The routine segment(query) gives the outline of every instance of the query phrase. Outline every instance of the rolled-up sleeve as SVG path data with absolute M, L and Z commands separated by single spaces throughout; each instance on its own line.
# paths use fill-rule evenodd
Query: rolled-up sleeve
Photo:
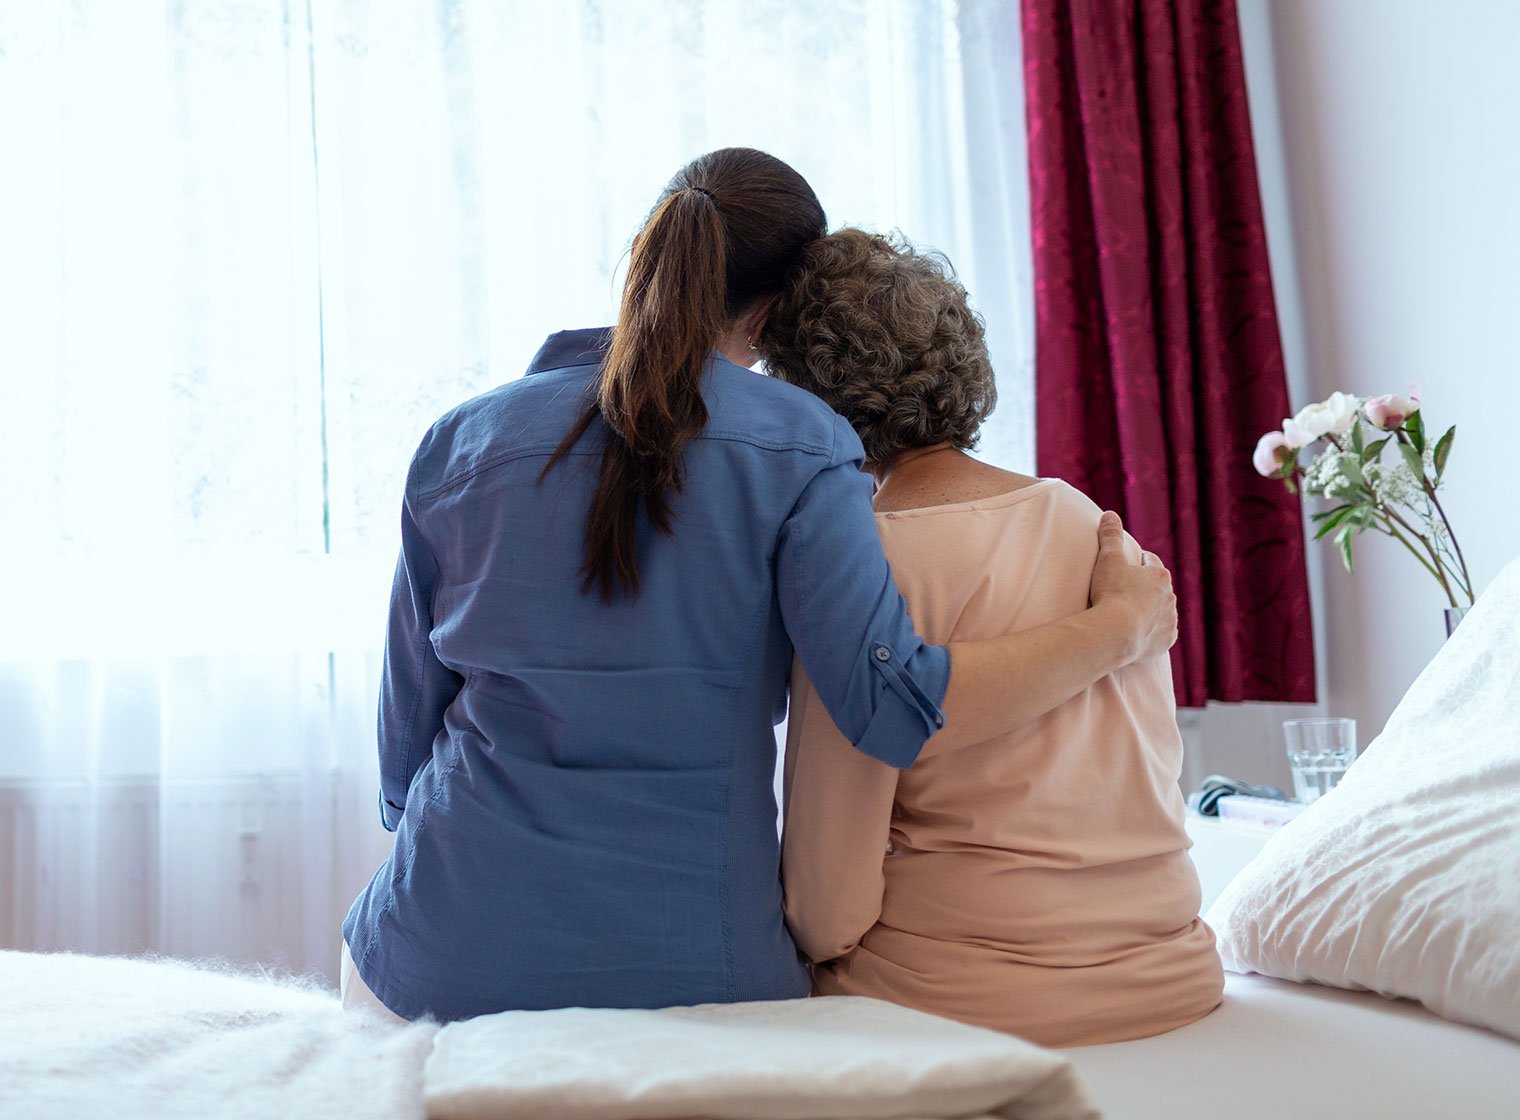
M 444 712 L 462 689 L 463 679 L 439 660 L 432 645 L 433 600 L 439 574 L 438 562 L 420 527 L 415 498 L 416 460 L 409 472 L 401 520 L 401 549 L 392 588 L 387 636 L 382 668 L 377 732 L 381 781 L 380 812 L 385 829 L 396 830 L 406 806 L 407 791 L 418 770 L 430 758 L 433 740 L 443 727 Z
M 842 734 L 860 751 L 892 766 L 905 769 L 916 760 L 926 741 L 945 723 L 941 708 L 950 677 L 949 650 L 923 642 L 915 630 L 884 555 L 871 509 L 872 484 L 861 468 L 865 457 L 857 436 L 843 419 L 837 419 L 829 464 L 809 481 L 781 529 L 777 555 L 777 581 L 782 617 L 798 656 L 823 705 Z

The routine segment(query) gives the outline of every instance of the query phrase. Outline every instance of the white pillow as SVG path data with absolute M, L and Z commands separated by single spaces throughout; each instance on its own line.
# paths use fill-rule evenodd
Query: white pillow
M 1207 914 L 1227 969 L 1416 999 L 1441 1016 L 1487 1027 L 1520 1039 L 1520 559 L 1509 564 L 1401 701 L 1384 730 L 1336 788 L 1282 829 L 1226 889 Z

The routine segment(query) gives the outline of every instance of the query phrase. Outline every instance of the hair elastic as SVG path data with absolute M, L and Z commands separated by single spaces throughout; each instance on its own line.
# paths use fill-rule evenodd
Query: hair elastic
M 709 190 L 700 186 L 692 186 L 686 189 L 690 189 L 710 198 L 715 200 L 715 195 Z

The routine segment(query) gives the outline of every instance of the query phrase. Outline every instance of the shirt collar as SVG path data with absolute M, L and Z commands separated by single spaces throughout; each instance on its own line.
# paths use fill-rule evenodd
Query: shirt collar
M 555 333 L 548 337 L 530 363 L 527 371 L 529 375 L 543 371 L 587 365 L 600 364 L 605 356 L 606 349 L 610 342 L 611 327 L 587 329 L 568 330 Z

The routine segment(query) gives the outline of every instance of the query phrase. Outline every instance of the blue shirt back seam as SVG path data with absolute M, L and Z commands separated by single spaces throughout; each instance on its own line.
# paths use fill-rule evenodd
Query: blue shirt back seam
M 464 474 L 442 482 L 430 490 L 418 492 L 418 502 L 429 501 L 448 491 L 466 483 L 483 473 L 525 458 L 547 457 L 553 454 L 559 445 L 547 443 L 524 448 L 516 448 L 511 451 L 473 468 Z M 792 451 L 832 459 L 834 449 L 792 441 L 770 441 L 744 433 L 720 429 L 703 431 L 696 439 L 701 440 L 707 439 L 748 444 L 764 450 L 780 452 Z M 578 449 L 567 452 L 567 456 L 588 457 L 599 455 L 600 449 Z

